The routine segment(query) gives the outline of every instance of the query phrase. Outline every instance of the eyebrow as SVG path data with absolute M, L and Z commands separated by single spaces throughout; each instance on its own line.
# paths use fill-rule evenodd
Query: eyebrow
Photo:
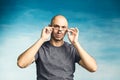
M 67 28 L 69 26 L 64 26 L 66 25 L 60 27 L 62 27 L 66 27 Z M 59 26 L 61 25 L 56 24 L 52 24 L 55 25 Z

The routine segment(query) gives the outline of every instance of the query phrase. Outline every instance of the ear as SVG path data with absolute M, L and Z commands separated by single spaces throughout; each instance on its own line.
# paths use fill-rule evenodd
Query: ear
M 47 26 L 52 27 L 52 25 L 50 24 Z

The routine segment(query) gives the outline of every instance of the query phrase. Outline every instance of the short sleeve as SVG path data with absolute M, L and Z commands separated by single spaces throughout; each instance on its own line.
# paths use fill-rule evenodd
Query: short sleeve
M 39 59 L 38 58 L 38 52 L 40 51 L 38 51 L 35 56 L 35 60 Z
M 73 49 L 75 56 L 75 62 L 79 63 L 80 59 L 81 59 L 79 54 L 76 48 L 73 47 Z
M 40 47 L 35 56 L 35 62 L 39 57 L 40 55 L 38 54 L 43 53 L 43 47 L 41 45 L 41 49 Z
M 81 59 L 78 52 L 76 52 L 75 55 L 75 62 L 79 63 L 80 59 Z

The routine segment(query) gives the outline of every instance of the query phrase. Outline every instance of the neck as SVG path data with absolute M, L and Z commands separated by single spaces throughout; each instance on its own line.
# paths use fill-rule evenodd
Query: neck
M 59 47 L 63 45 L 64 43 L 64 41 L 63 40 L 57 41 L 56 41 L 52 39 L 51 38 L 50 43 L 54 46 Z

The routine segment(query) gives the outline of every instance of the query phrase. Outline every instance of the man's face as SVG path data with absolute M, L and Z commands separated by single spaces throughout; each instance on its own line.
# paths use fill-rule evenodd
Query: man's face
M 68 28 L 68 24 L 66 19 L 62 17 L 57 17 L 52 21 L 54 22 L 50 25 L 53 27 L 53 31 L 51 35 L 51 38 L 57 41 L 59 41 L 63 40 L 64 37 Z

